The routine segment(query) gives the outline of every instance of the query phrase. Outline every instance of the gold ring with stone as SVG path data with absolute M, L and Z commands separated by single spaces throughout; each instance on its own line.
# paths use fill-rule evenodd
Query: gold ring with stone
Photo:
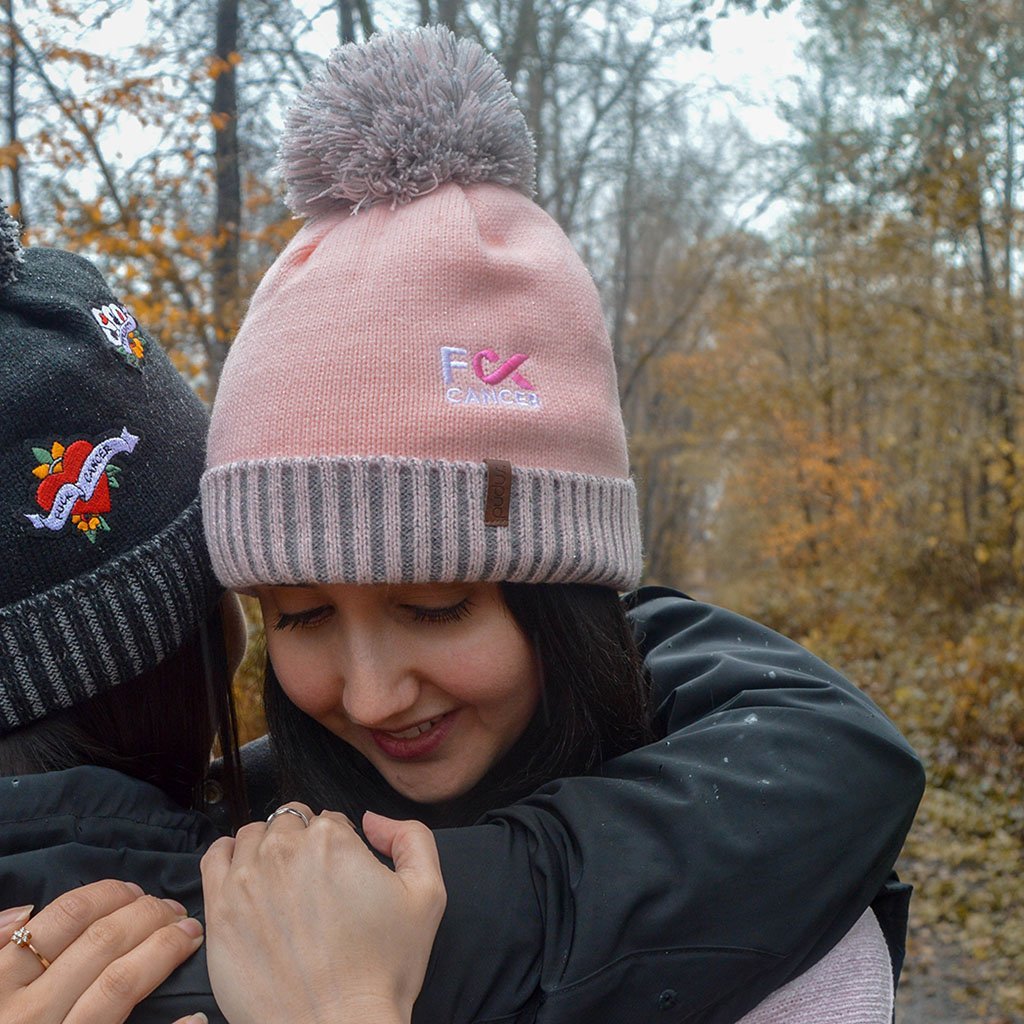
M 28 949 L 37 959 L 45 971 L 50 965 L 50 961 L 34 947 L 31 941 L 32 935 L 30 931 L 24 925 L 13 933 L 10 941 L 19 947 Z

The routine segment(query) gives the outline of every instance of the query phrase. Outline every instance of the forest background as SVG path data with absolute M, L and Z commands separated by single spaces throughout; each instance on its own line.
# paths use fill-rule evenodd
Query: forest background
M 362 40 L 377 28 L 442 21 L 494 51 L 517 92 L 538 145 L 538 199 L 580 247 L 604 295 L 642 507 L 649 581 L 667 582 L 770 623 L 841 668 L 889 712 L 927 761 L 930 785 L 900 868 L 917 887 L 905 991 L 938 993 L 924 1020 L 1015 1024 L 1024 1021 L 1024 930 L 1021 871 L 1024 837 L 1024 436 L 1021 368 L 1024 217 L 1024 0 L 802 0 L 803 66 L 775 113 L 785 127 L 780 139 L 760 143 L 714 94 L 686 79 L 686 55 L 709 45 L 715 19 L 792 9 L 798 0 L 263 0 L 152 0 L 143 38 L 125 37 L 123 16 L 137 0 L 3 0 L 1 190 L 31 243 L 64 245 L 91 255 L 204 398 L 211 400 L 226 351 L 255 283 L 294 231 L 273 166 L 282 110 L 316 66 L 327 42 Z M 237 681 L 246 736 L 260 733 L 257 653 Z

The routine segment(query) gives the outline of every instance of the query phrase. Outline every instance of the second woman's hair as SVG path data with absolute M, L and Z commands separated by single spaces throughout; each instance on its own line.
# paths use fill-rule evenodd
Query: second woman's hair
M 591 772 L 600 762 L 643 744 L 650 739 L 648 691 L 628 620 L 615 591 L 606 587 L 571 584 L 505 583 L 499 584 L 511 615 L 535 648 L 542 689 L 540 706 L 523 736 L 470 792 L 442 805 L 421 805 L 397 795 L 360 753 L 297 708 L 284 693 L 268 661 L 264 694 L 267 721 L 281 776 L 281 795 L 302 800 L 317 808 L 344 810 L 357 824 L 367 808 L 394 816 L 414 816 L 435 827 L 467 825 L 487 811 L 518 800 L 552 779 Z
M 0 737 L 0 776 L 41 773 L 88 765 L 114 769 L 157 786 L 182 807 L 203 808 L 203 788 L 215 739 L 225 758 L 220 780 L 235 825 L 241 824 L 239 813 L 244 806 L 237 748 L 235 719 L 220 611 L 214 611 L 176 652 L 142 675 L 69 708 Z

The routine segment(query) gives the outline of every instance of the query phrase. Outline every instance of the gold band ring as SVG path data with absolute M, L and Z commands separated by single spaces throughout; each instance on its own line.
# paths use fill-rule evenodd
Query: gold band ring
M 14 932 L 10 940 L 17 946 L 28 949 L 37 959 L 45 971 L 50 965 L 50 961 L 34 947 L 31 941 L 32 933 L 24 926 Z
M 308 828 L 310 824 L 310 820 L 308 816 L 297 808 L 287 806 L 283 806 L 278 808 L 270 814 L 266 820 L 268 826 L 279 816 L 285 814 L 291 814 L 298 817 L 302 820 L 304 827 Z

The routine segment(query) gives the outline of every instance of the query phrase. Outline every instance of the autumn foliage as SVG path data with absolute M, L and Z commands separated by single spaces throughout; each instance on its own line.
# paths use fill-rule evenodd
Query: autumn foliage
M 578 243 L 604 294 L 642 510 L 648 577 L 739 609 L 803 641 L 869 691 L 926 757 L 931 785 L 901 868 L 918 889 L 907 978 L 942 972 L 968 1019 L 993 1024 L 1024 1021 L 1024 894 L 1024 432 L 1021 358 L 1024 353 L 1024 0 L 803 0 L 806 66 L 779 106 L 786 136 L 763 145 L 714 115 L 677 71 L 690 46 L 707 42 L 712 12 L 786 7 L 784 0 L 687 4 L 420 0 L 419 16 L 446 20 L 497 51 L 538 140 L 538 198 Z M 281 110 L 314 67 L 325 40 L 412 21 L 412 7 L 343 0 L 313 16 L 291 1 L 264 5 L 258 18 L 237 2 L 147 5 L 146 32 L 125 35 L 119 19 L 138 4 L 47 0 L 44 16 L 28 18 L 32 4 L 6 4 L 8 93 L 0 166 L 31 241 L 69 246 L 98 258 L 138 317 L 206 398 L 254 284 L 295 229 L 272 169 Z M 252 649 L 237 686 L 244 739 L 259 733 L 260 634 L 252 607 Z

